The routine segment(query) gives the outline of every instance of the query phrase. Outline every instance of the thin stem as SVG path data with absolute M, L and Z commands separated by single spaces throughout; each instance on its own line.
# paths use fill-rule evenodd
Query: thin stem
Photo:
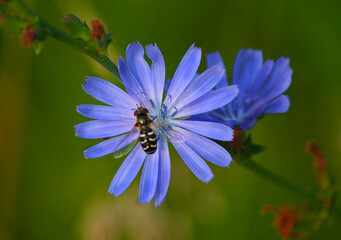
M 117 66 L 106 56 L 98 54 L 97 52 L 86 49 L 86 43 L 76 39 L 53 26 L 40 17 L 19 0 L 14 0 L 10 3 L 12 7 L 25 17 L 33 21 L 37 21 L 38 20 L 41 25 L 51 31 L 51 37 L 52 37 L 78 50 L 79 50 L 93 59 L 101 65 L 106 69 L 117 79 L 121 81 L 118 70 Z
M 252 160 L 248 160 L 240 164 L 243 166 L 254 173 L 263 178 L 282 187 L 283 188 L 305 199 L 318 206 L 321 206 L 325 203 L 320 199 L 318 194 L 312 191 L 306 190 L 299 187 L 270 171 L 259 164 Z M 330 212 L 337 218 L 341 221 L 341 212 L 339 208 L 333 207 Z
M 314 203 L 320 204 L 320 202 L 317 198 L 316 194 L 315 194 L 310 191 L 305 190 L 295 185 L 283 178 L 270 171 L 259 164 L 252 160 L 247 160 L 241 165 L 244 166 L 244 167 L 267 180 L 269 180 L 273 183 L 279 185 L 285 189 L 297 195 L 313 202 Z

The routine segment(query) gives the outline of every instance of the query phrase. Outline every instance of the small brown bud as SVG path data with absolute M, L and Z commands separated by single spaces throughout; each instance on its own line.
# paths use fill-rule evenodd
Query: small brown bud
M 36 36 L 35 29 L 30 26 L 26 26 L 23 30 L 23 34 L 22 36 L 21 43 L 22 45 L 27 47 L 32 46 L 34 41 L 36 38 Z
M 90 35 L 94 40 L 96 39 L 100 40 L 105 36 L 105 32 L 103 23 L 100 20 L 94 19 L 92 21 L 92 30 L 90 30 Z

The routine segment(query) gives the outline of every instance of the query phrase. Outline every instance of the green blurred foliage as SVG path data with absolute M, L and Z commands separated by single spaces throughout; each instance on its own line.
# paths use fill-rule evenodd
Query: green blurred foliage
M 94 75 L 116 83 L 116 80 L 100 66 L 80 53 L 63 44 L 52 39 L 48 39 L 40 55 L 36 57 L 31 49 L 21 47 L 18 39 L 7 36 L 1 30 L 0 40 L 0 239 L 23 239 L 27 240 L 52 239 L 212 239 L 277 239 L 276 230 L 271 227 L 272 215 L 259 216 L 260 208 L 267 204 L 277 205 L 301 202 L 298 198 L 259 178 L 236 164 L 232 164 L 230 168 L 221 168 L 211 165 L 215 178 L 208 184 L 200 182 L 188 169 L 172 148 L 172 173 L 168 197 L 161 207 L 154 208 L 153 203 L 141 206 L 138 202 L 139 176 L 122 196 L 117 199 L 106 192 L 111 180 L 123 159 L 114 159 L 112 155 L 96 159 L 84 159 L 82 151 L 97 142 L 74 137 L 73 125 L 87 120 L 75 111 L 75 105 L 86 103 L 98 103 L 82 90 L 81 85 L 86 76 Z M 252 129 L 254 141 L 267 147 L 265 152 L 255 158 L 258 162 L 304 187 L 315 185 L 311 158 L 304 150 L 307 140 L 314 139 L 326 156 L 330 167 L 336 176 L 341 175 L 341 114 L 339 109 L 340 101 L 341 83 L 339 75 L 341 50 L 340 1 L 294 0 L 234 1 L 178 0 L 174 1 L 136 0 L 107 1 L 103 0 L 74 0 L 70 1 L 54 0 L 26 0 L 26 4 L 51 23 L 64 30 L 61 17 L 69 11 L 89 23 L 92 18 L 102 19 L 108 31 L 115 33 L 109 56 L 116 62 L 129 43 L 139 40 L 143 45 L 157 43 L 165 58 L 167 69 L 167 77 L 171 77 L 184 53 L 193 42 L 202 48 L 204 55 L 218 49 L 223 57 L 230 77 L 234 58 L 240 48 L 263 49 L 264 58 L 276 59 L 281 56 L 289 57 L 294 71 L 292 85 L 287 92 L 291 100 L 291 108 L 287 114 L 267 116 Z M 310 235 L 309 239 L 339 239 L 341 232 L 339 222 L 325 226 Z M 201 65 L 201 71 L 205 68 L 204 60 Z

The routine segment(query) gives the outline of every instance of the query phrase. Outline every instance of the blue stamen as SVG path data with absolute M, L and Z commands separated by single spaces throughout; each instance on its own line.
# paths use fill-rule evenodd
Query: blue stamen
M 152 108 L 155 108 L 155 106 L 154 102 L 150 99 L 149 100 L 152 106 Z
M 170 116 L 173 117 L 178 113 L 178 109 L 174 106 L 173 107 L 175 110 L 175 112 Z

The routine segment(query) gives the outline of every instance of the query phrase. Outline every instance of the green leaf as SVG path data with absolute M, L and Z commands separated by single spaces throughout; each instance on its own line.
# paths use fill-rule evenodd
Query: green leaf
M 84 22 L 82 22 L 79 18 L 74 15 L 70 13 L 69 13 L 65 15 L 63 19 L 64 24 L 72 36 L 76 37 L 75 38 L 83 40 L 85 42 L 86 42 L 90 41 L 89 30 L 89 29 L 88 25 Z
M 251 153 L 254 154 L 258 154 L 263 152 L 267 149 L 266 148 L 265 146 L 253 144 L 251 147 Z

